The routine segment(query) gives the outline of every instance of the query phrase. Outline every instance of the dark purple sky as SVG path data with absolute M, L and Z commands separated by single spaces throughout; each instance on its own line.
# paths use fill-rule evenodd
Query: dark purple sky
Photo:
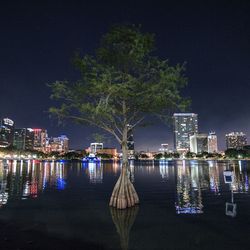
M 15 122 L 17 127 L 42 127 L 47 128 L 50 136 L 65 134 L 69 136 L 72 148 L 87 147 L 95 128 L 83 127 L 67 123 L 65 127 L 58 127 L 55 121 L 50 120 L 46 111 L 52 103 L 49 97 L 50 91 L 45 84 L 57 80 L 74 79 L 77 75 L 70 63 L 70 59 L 76 49 L 80 48 L 85 53 L 92 53 L 98 45 L 100 38 L 113 23 L 128 23 L 141 24 L 144 31 L 156 33 L 156 40 L 157 54 L 162 58 L 168 58 L 172 64 L 187 61 L 187 75 L 189 79 L 189 84 L 185 91 L 186 95 L 192 98 L 192 111 L 199 114 L 199 128 L 200 132 L 216 131 L 219 137 L 219 146 L 221 150 L 225 147 L 224 134 L 234 130 L 241 130 L 250 136 L 250 95 L 250 1 L 201 1 L 197 2 L 187 1 L 141 1 L 91 1 L 6 1 L 0 4 L 0 87 L 0 117 L 11 117 Z M 172 146 L 173 140 L 171 127 L 157 122 L 155 126 L 135 130 L 136 149 L 157 149 L 160 143 L 168 142 Z

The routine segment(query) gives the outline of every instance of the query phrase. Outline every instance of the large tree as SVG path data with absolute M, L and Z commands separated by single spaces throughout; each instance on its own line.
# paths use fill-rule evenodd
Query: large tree
M 133 185 L 129 179 L 128 174 L 128 161 L 127 144 L 128 130 L 143 124 L 146 120 L 147 115 L 155 115 L 159 118 L 166 117 L 170 111 L 186 107 L 186 100 L 181 97 L 180 90 L 186 83 L 186 79 L 183 74 L 184 69 L 183 65 L 170 66 L 168 60 L 164 60 L 160 59 L 152 53 L 154 49 L 154 37 L 152 34 L 144 33 L 138 27 L 134 26 L 123 25 L 112 27 L 109 32 L 102 37 L 100 46 L 96 51 L 94 55 L 83 55 L 77 54 L 74 60 L 74 63 L 81 73 L 81 78 L 77 81 L 72 82 L 68 81 L 57 81 L 51 84 L 52 93 L 51 97 L 59 101 L 59 106 L 50 108 L 50 112 L 55 115 L 60 119 L 71 119 L 78 123 L 86 123 L 96 126 L 113 135 L 122 147 L 122 168 L 120 176 L 114 188 L 110 201 L 110 206 L 122 209 L 133 206 L 140 201 Z

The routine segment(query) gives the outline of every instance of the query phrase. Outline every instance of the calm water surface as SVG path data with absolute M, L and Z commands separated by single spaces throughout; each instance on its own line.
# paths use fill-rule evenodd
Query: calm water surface
M 250 193 L 249 188 L 250 162 L 244 161 L 181 161 L 155 162 L 131 162 L 131 178 L 137 190 L 141 202 L 139 206 L 125 211 L 121 211 L 109 208 L 108 203 L 111 192 L 120 172 L 120 163 L 105 162 L 98 165 L 92 164 L 87 165 L 77 162 L 48 162 L 24 161 L 8 161 L 8 168 L 3 168 L 3 162 L 0 162 L 0 249 L 167 249 L 250 249 Z M 234 173 L 232 183 L 225 183 L 224 176 L 224 170 L 230 170 Z

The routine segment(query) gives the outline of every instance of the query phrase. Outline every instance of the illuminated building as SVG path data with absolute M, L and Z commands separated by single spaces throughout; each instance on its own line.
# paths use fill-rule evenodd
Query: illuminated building
M 7 118 L 5 118 L 1 120 L 0 129 L 0 147 L 8 147 L 13 145 L 14 129 L 14 123 L 11 119 Z
M 168 152 L 168 144 L 164 143 L 166 144 L 161 144 L 161 147 L 159 148 L 159 152 L 163 153 Z
M 33 150 L 34 144 L 34 133 L 32 129 L 28 128 L 19 128 L 14 130 L 14 140 L 13 145 L 16 149 L 21 150 Z
M 96 143 L 91 143 L 90 146 L 90 152 L 95 154 L 96 153 L 100 150 L 104 149 L 103 148 L 103 143 L 95 142 Z
M 232 132 L 228 134 L 226 134 L 226 145 L 227 149 L 242 149 L 246 144 L 247 146 L 247 138 L 245 134 L 241 132 Z
M 196 153 L 208 152 L 208 135 L 206 134 L 195 134 L 190 136 L 190 152 Z
M 208 153 L 214 153 L 218 152 L 217 139 L 217 134 L 216 136 L 215 132 L 210 132 L 208 136 Z
M 117 155 L 117 149 L 115 148 L 102 148 L 104 149 L 100 149 L 96 152 L 100 154 L 105 154 L 112 155 L 112 157 L 116 157 Z
M 174 142 L 175 150 L 180 153 L 184 153 L 190 150 L 190 136 L 196 133 L 198 133 L 198 115 L 193 113 L 176 113 L 173 115 L 174 127 Z
M 46 142 L 47 134 L 47 130 L 43 129 L 39 129 L 35 128 L 34 130 L 33 128 L 34 136 L 34 150 L 45 152 L 46 150 Z
M 63 135 L 62 135 L 58 137 L 54 137 L 49 140 L 49 142 L 50 152 L 67 153 L 69 149 L 69 140 L 67 136 Z

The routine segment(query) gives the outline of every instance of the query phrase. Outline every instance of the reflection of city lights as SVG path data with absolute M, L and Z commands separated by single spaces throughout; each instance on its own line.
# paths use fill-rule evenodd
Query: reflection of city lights
M 23 160 L 21 160 L 20 165 L 20 173 L 22 173 L 23 165 Z
M 23 191 L 23 198 L 21 199 L 25 199 L 29 196 L 30 192 L 29 186 L 29 182 L 27 181 L 24 186 Z
M 8 192 L 6 191 L 7 189 L 7 179 L 8 169 L 6 169 L 4 165 L 8 163 L 6 162 L 1 162 L 0 165 L 0 207 L 1 207 L 7 203 L 8 199 Z
M 65 189 L 66 185 L 65 177 L 64 164 L 60 163 L 57 165 L 49 162 L 43 163 L 39 161 L 29 160 L 25 161 L 21 160 L 6 160 L 5 163 L 0 161 L 0 207 L 6 204 L 9 198 L 12 197 L 23 199 L 37 198 L 40 192 L 41 193 L 45 187 L 55 188 L 61 190 Z M 5 164 L 10 164 L 10 168 L 9 170 L 4 167 Z M 7 185 L 7 179 L 8 181 L 8 188 Z
M 17 161 L 15 159 L 13 162 L 13 173 L 15 174 L 16 173 Z
M 164 160 L 160 160 L 159 163 L 160 173 L 161 175 L 163 180 L 166 180 L 168 178 L 169 174 L 169 172 L 168 161 Z
M 242 162 L 240 161 L 238 161 L 239 167 L 240 172 L 242 172 Z
M 198 169 L 197 162 L 186 162 L 191 164 L 188 166 L 185 161 L 179 162 L 178 160 L 176 168 L 177 172 L 177 199 L 175 205 L 177 214 L 198 214 L 203 213 L 202 197 L 201 196 L 201 187 Z M 181 164 L 178 163 L 183 163 Z
M 132 161 L 130 163 L 130 173 L 131 181 L 134 181 L 134 176 L 138 176 L 138 180 L 141 181 L 142 175 L 153 176 L 157 181 L 168 180 L 168 185 L 175 185 L 176 190 L 175 205 L 175 212 L 178 214 L 202 214 L 204 210 L 203 205 L 202 192 L 205 191 L 205 195 L 210 194 L 222 194 L 225 198 L 224 191 L 223 170 L 229 170 L 233 172 L 234 178 L 232 185 L 233 194 L 237 196 L 237 193 L 248 193 L 249 189 L 249 172 L 248 163 L 244 161 L 225 162 L 207 161 L 180 161 L 159 161 L 159 166 L 152 167 L 152 162 L 142 162 L 138 165 Z M 18 199 L 36 199 L 45 189 L 60 190 L 65 190 L 67 187 L 67 177 L 68 171 L 72 171 L 71 173 L 74 177 L 91 183 L 91 185 L 103 182 L 103 176 L 113 175 L 113 177 L 120 172 L 121 166 L 121 162 L 104 162 L 97 164 L 93 163 L 85 164 L 79 163 L 70 165 L 66 162 L 46 162 L 26 160 L 4 160 L 0 162 L 0 207 L 2 207 L 8 202 Z M 227 212 L 233 214 L 233 206 L 228 205 Z M 213 196 L 213 199 L 221 199 L 220 196 Z M 9 168 L 4 168 L 4 164 L 9 164 Z M 88 179 L 82 178 L 83 174 Z M 225 205 L 223 201 L 223 210 Z
M 93 163 L 89 162 L 88 164 L 89 178 L 91 183 L 102 183 L 103 175 L 103 166 L 97 163 Z
M 216 164 L 211 166 L 209 164 L 209 178 L 210 186 L 210 190 L 216 194 L 219 194 L 219 188 L 220 184 L 219 179 L 219 174 L 217 162 Z

